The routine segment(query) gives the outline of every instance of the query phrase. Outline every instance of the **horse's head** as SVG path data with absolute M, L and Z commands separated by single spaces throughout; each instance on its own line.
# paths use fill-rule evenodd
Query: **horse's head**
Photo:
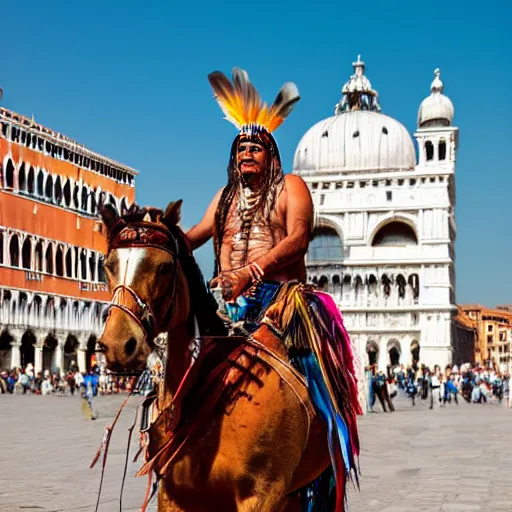
M 132 207 L 126 215 L 120 217 L 115 209 L 109 205 L 103 208 L 101 216 L 107 232 L 108 250 L 105 261 L 105 269 L 112 296 L 112 302 L 99 344 L 105 352 L 108 367 L 115 371 L 141 371 L 146 365 L 146 360 L 152 350 L 153 339 L 159 333 L 167 330 L 176 320 L 178 315 L 176 298 L 180 282 L 179 253 L 183 240 L 183 235 L 179 227 L 181 201 L 169 204 L 165 211 Z

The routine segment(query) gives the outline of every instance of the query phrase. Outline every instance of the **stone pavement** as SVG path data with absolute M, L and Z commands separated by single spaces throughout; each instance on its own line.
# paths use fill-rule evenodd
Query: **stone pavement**
M 512 444 L 510 440 L 512 413 L 497 404 L 471 405 L 464 403 L 430 411 L 422 400 L 415 408 L 403 399 L 398 399 L 394 414 L 375 413 L 360 419 L 361 445 L 361 492 L 349 492 L 349 512 L 447 512 L 512 511 Z M 111 422 L 123 397 L 104 397 L 94 400 L 100 416 L 96 421 L 88 421 L 82 416 L 80 399 L 76 397 L 8 396 L 0 394 L 0 512 L 50 512 L 93 511 L 100 477 L 100 465 L 90 470 L 89 465 L 101 441 L 104 426 Z M 109 453 L 100 512 L 119 511 L 119 492 L 124 464 L 128 430 L 133 420 L 136 405 L 141 398 L 135 397 L 125 410 L 115 430 Z M 136 465 L 129 464 L 122 509 L 127 512 L 139 510 L 145 492 L 146 478 L 135 479 Z M 130 461 L 136 450 L 134 435 Z

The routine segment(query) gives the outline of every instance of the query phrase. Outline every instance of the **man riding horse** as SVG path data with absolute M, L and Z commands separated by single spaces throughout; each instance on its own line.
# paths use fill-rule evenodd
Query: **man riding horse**
M 201 221 L 186 233 L 191 250 L 197 249 L 213 237 L 215 252 L 215 276 L 210 285 L 221 289 L 226 311 L 234 325 L 242 325 L 245 332 L 252 333 L 264 322 L 278 330 L 273 320 L 272 305 L 279 301 L 289 304 L 293 314 L 286 331 L 279 333 L 288 350 L 288 354 L 293 364 L 306 378 L 311 399 L 317 412 L 327 426 L 332 467 L 327 477 L 336 482 L 338 496 L 344 493 L 344 475 L 356 472 L 356 459 L 359 452 L 356 415 L 361 414 L 350 343 L 339 312 L 330 296 L 313 290 L 306 282 L 305 256 L 312 233 L 314 215 L 312 199 L 306 184 L 299 176 L 283 173 L 278 147 L 272 133 L 284 120 L 300 98 L 295 83 L 285 83 L 271 108 L 263 103 L 244 70 L 233 69 L 233 84 L 223 73 L 215 72 L 208 76 L 216 98 L 226 116 L 239 130 L 232 144 L 228 168 L 228 183 L 215 196 Z

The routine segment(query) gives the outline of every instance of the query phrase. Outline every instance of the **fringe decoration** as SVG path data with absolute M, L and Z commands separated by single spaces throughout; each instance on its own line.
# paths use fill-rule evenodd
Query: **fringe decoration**
M 360 450 L 356 416 L 362 414 L 358 396 L 351 344 L 340 313 L 331 296 L 325 293 L 314 291 L 301 284 L 283 285 L 283 292 L 278 295 L 286 301 L 282 311 L 283 329 L 283 336 L 292 361 L 306 377 L 310 391 L 310 396 L 318 413 L 328 427 L 328 441 L 333 473 L 336 484 L 336 498 L 334 510 L 341 511 L 345 510 L 347 478 L 351 478 L 359 486 L 357 462 Z M 323 510 L 321 502 L 326 499 L 313 491 L 320 483 L 315 482 L 304 490 L 310 495 L 310 510 Z

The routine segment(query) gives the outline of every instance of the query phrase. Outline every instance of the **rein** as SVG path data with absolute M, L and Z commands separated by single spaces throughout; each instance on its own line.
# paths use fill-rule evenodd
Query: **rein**
M 175 311 L 172 306 L 175 302 L 177 290 L 177 281 L 178 271 L 180 267 L 178 243 L 174 235 L 166 226 L 154 223 L 144 222 L 135 222 L 128 224 L 121 218 L 110 232 L 107 256 L 114 250 L 122 248 L 151 248 L 165 251 L 172 256 L 175 261 L 171 278 L 172 286 L 167 303 L 164 307 L 165 314 L 164 321 L 165 325 L 170 325 Z M 136 324 L 143 334 L 145 342 L 152 347 L 156 347 L 153 341 L 156 328 L 156 317 L 150 305 L 140 297 L 134 289 L 125 283 L 121 283 L 114 288 L 107 319 L 113 309 L 117 308 L 125 314 Z M 120 417 L 122 411 L 135 392 L 139 390 L 141 383 L 144 379 L 144 372 L 139 378 L 137 383 L 123 402 L 115 416 L 113 422 L 105 428 L 104 437 L 89 468 L 93 468 L 103 452 L 102 468 L 96 506 L 96 512 L 99 508 L 104 475 L 110 441 L 114 428 Z M 122 511 L 122 498 L 126 474 L 131 438 L 137 420 L 138 406 L 135 419 L 129 430 L 129 435 L 119 503 Z M 149 501 L 150 497 L 147 491 L 145 502 Z
M 135 222 L 128 224 L 121 218 L 112 229 L 109 238 L 107 257 L 114 250 L 124 248 L 151 248 L 161 250 L 172 256 L 175 261 L 171 278 L 172 286 L 167 303 L 163 308 L 166 312 L 164 320 L 165 325 L 170 325 L 173 316 L 175 300 L 177 291 L 177 277 L 180 266 L 179 259 L 179 247 L 175 236 L 166 226 L 150 222 Z M 154 348 L 153 338 L 155 337 L 156 326 L 156 317 L 150 305 L 140 297 L 134 289 L 125 283 L 120 283 L 114 289 L 108 315 L 115 307 L 126 314 L 138 327 L 144 335 L 144 341 Z

